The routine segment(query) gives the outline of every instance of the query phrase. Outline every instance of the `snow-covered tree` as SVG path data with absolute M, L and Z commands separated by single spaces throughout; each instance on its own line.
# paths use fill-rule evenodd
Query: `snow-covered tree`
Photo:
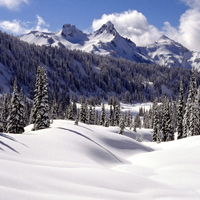
M 125 127 L 125 122 L 123 114 L 120 115 L 119 127 L 120 129 L 119 134 L 123 134 Z
M 184 108 L 183 93 L 183 84 L 181 80 L 180 84 L 180 88 L 179 97 L 177 108 L 177 125 L 178 139 L 179 139 L 183 138 L 183 124 Z
M 153 123 L 153 130 L 152 141 L 155 142 L 159 141 L 160 140 L 159 137 L 160 133 L 159 122 L 158 107 L 157 102 L 158 101 L 154 100 L 153 109 L 154 107 L 153 112 L 153 120 L 154 118 Z
M 9 114 L 10 102 L 10 95 L 8 94 L 6 94 L 4 98 L 2 112 L 2 119 L 3 131 L 6 132 L 7 130 L 7 119 Z
M 19 97 L 17 89 L 17 79 L 15 78 L 13 90 L 13 93 L 11 101 L 10 110 L 7 120 L 7 132 L 12 133 L 20 133 L 24 132 L 24 127 L 21 123 L 21 106 L 19 101 Z
M 21 86 L 21 88 L 19 98 L 19 103 L 18 107 L 19 111 L 19 123 L 18 132 L 20 133 L 24 132 L 24 127 L 26 126 L 25 121 L 26 121 L 25 118 L 26 116 L 24 115 L 25 111 L 24 108 L 25 110 L 25 106 L 23 100 L 23 90 Z
M 195 113 L 196 117 L 195 122 L 195 133 L 196 135 L 200 135 L 200 88 L 199 86 L 195 100 Z
M 107 127 L 109 127 L 109 120 L 108 113 L 106 113 L 105 118 L 104 126 Z
M 73 105 L 71 101 L 70 100 L 70 104 L 68 108 L 68 119 L 70 120 L 74 120 L 73 113 L 74 115 L 73 109 Z
M 100 121 L 101 125 L 104 125 L 105 121 L 105 105 L 104 98 L 102 104 L 101 117 L 101 123 Z
M 33 107 L 34 114 L 33 112 L 34 125 L 33 130 L 37 130 L 47 128 L 50 126 L 49 112 L 48 97 L 48 89 L 47 91 L 48 82 L 47 78 L 46 71 L 44 68 L 38 67 L 38 71 L 37 76 L 35 93 L 34 102 L 34 109 Z
M 196 110 L 194 109 L 195 103 L 195 97 L 197 93 L 197 87 L 196 85 L 195 70 L 193 66 L 192 73 L 192 74 L 190 82 L 189 92 L 186 104 L 184 117 L 183 122 L 183 138 L 189 136 L 191 136 L 195 134 L 194 131 L 195 130 L 194 127 L 195 115 L 194 111 Z

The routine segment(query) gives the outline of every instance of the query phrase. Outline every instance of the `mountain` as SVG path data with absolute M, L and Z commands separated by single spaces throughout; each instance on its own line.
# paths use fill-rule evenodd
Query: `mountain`
M 91 34 L 86 34 L 76 28 L 75 26 L 68 24 L 63 25 L 63 28 L 59 32 L 53 33 L 48 33 L 36 31 L 32 31 L 25 35 L 19 36 L 20 39 L 29 43 L 39 45 L 56 46 L 65 47 L 73 50 L 76 49 L 91 53 L 93 53 L 104 56 L 109 55 L 119 58 L 121 57 L 135 62 L 145 62 L 150 63 L 149 59 L 140 53 L 138 48 L 136 47 L 135 43 L 130 40 L 119 35 L 114 26 L 110 21 L 105 24 L 98 30 Z
M 63 25 L 63 28 L 59 32 L 53 33 L 47 33 L 43 32 L 33 31 L 25 35 L 19 36 L 20 39 L 29 43 L 33 43 L 37 45 L 57 46 L 64 47 L 74 50 L 75 49 L 81 50 L 87 52 L 105 56 L 108 55 L 118 58 L 122 57 L 122 58 L 130 60 L 130 61 L 146 63 L 153 63 L 169 67 L 177 67 L 190 68 L 193 66 L 195 66 L 197 70 L 200 70 L 200 53 L 191 51 L 179 43 L 172 40 L 164 35 L 152 44 L 142 47 L 137 47 L 135 43 L 129 39 L 121 36 L 114 27 L 114 25 L 110 21 L 105 24 L 98 30 L 91 34 L 86 34 L 79 30 L 74 26 L 67 24 Z
M 191 66 L 195 66 L 198 70 L 200 67 L 200 62 L 195 58 L 198 57 L 198 53 L 193 52 L 189 50 L 185 47 L 179 43 L 171 39 L 164 35 L 152 44 L 140 48 L 141 52 L 146 55 L 149 59 L 153 60 L 156 64 L 169 67 L 176 67 L 191 68 Z
M 79 97 L 83 95 L 88 98 L 93 98 L 93 102 L 97 102 L 102 98 L 106 99 L 115 94 L 122 102 L 147 101 L 151 101 L 155 96 L 159 96 L 164 92 L 176 98 L 179 92 L 180 77 L 183 78 L 184 89 L 187 91 L 189 79 L 191 74 L 191 70 L 186 70 L 180 67 L 176 68 L 163 67 L 153 64 L 132 62 L 126 59 L 119 59 L 112 56 L 100 56 L 94 53 L 89 53 L 78 50 L 71 50 L 67 48 L 59 48 L 48 45 L 34 45 L 20 40 L 20 39 L 0 31 L 0 75 L 1 79 L 0 84 L 0 94 L 12 92 L 13 83 L 16 76 L 18 81 L 18 88 L 23 87 L 25 95 L 32 99 L 34 95 L 35 82 L 36 74 L 38 66 L 45 66 L 47 70 L 49 94 L 50 101 L 53 101 L 54 96 L 58 99 L 62 100 L 63 106 L 69 102 L 69 96 L 71 97 L 74 93 Z M 65 25 L 62 30 L 58 34 L 63 37 L 71 38 L 74 42 L 81 37 L 88 43 L 88 35 L 79 31 L 73 26 L 69 25 Z M 112 23 L 111 26 L 104 26 L 92 35 L 95 37 L 104 37 L 108 35 L 115 40 L 119 37 L 122 42 L 127 40 L 119 36 L 113 28 Z M 37 40 L 49 41 L 53 34 L 50 33 L 44 37 L 40 36 L 39 33 L 32 32 L 31 34 L 38 35 Z M 129 42 L 137 52 L 143 51 L 133 43 Z M 197 82 L 200 82 L 200 74 L 196 73 Z M 143 54 L 135 54 L 137 57 Z M 70 42 L 65 39 L 66 42 Z

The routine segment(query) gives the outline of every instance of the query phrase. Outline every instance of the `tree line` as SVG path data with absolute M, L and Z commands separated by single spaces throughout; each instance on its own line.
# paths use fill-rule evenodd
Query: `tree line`
M 196 73 L 193 67 L 192 74 L 190 80 L 189 93 L 185 102 L 184 99 L 184 93 L 182 81 L 180 83 L 180 90 L 179 95 L 178 102 L 172 101 L 170 102 L 168 98 L 164 97 L 161 105 L 158 105 L 156 98 L 152 107 L 149 111 L 144 114 L 144 127 L 149 128 L 153 128 L 152 141 L 157 141 L 157 142 L 174 140 L 175 132 L 177 132 L 177 139 L 179 139 L 197 135 L 200 135 L 200 86 L 197 90 Z
M 54 95 L 56 99 L 60 98 L 64 107 L 69 104 L 69 100 L 74 92 L 78 96 L 83 95 L 88 98 L 93 97 L 100 101 L 104 98 L 107 102 L 110 94 L 115 94 L 121 102 L 128 103 L 151 101 L 156 97 L 160 97 L 163 91 L 163 87 L 168 88 L 171 93 L 172 98 L 175 99 L 179 92 L 180 75 L 183 77 L 183 87 L 185 92 L 188 93 L 189 89 L 188 84 L 191 73 L 191 70 L 178 67 L 174 68 L 169 68 L 162 66 L 146 64 L 147 63 L 136 63 L 120 58 L 114 58 L 110 56 L 104 57 L 76 50 L 70 50 L 62 47 L 40 46 L 33 45 L 21 41 L 17 38 L 0 31 L 0 74 L 6 77 L 8 82 L 8 86 L 11 92 L 15 77 L 17 78 L 18 89 L 19 88 L 23 87 L 24 94 L 33 101 L 37 69 L 38 66 L 46 66 L 48 79 L 48 86 L 49 102 L 54 101 Z M 0 93 L 5 93 L 5 85 L 0 85 Z M 197 83 L 200 84 L 200 73 L 196 74 Z

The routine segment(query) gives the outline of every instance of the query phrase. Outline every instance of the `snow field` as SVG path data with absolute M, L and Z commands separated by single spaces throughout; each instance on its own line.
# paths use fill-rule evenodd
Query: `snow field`
M 80 123 L 77 127 L 73 121 L 59 120 L 55 120 L 51 127 L 52 128 L 31 132 L 32 125 L 26 127 L 26 131 L 23 135 L 1 133 L 0 136 L 0 189 L 1 199 L 11 200 L 16 199 L 36 200 L 65 199 L 161 199 L 200 199 L 200 191 L 198 186 L 200 181 L 199 155 L 200 151 L 200 137 L 192 137 L 177 141 L 162 143 L 158 144 L 149 142 L 140 143 L 132 139 L 136 136 L 126 129 L 125 134 L 129 132 L 129 136 L 118 135 L 119 128 L 115 127 L 104 128 L 100 126 L 88 125 Z M 143 129 L 138 132 L 145 138 L 145 132 L 148 137 L 151 131 Z

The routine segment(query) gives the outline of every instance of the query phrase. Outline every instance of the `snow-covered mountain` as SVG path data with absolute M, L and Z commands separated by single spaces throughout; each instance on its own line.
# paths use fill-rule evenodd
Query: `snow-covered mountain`
M 137 47 L 136 44 L 129 39 L 121 36 L 114 27 L 114 26 L 110 21 L 105 24 L 98 30 L 91 34 L 84 33 L 76 28 L 75 26 L 68 24 L 63 25 L 63 28 L 59 32 L 53 33 L 54 32 L 48 33 L 36 31 L 33 31 L 25 35 L 19 36 L 20 39 L 29 43 L 33 43 L 37 45 L 41 45 L 56 46 L 65 47 L 71 49 L 76 49 L 105 56 L 108 55 L 113 56 L 117 58 L 121 57 L 135 62 L 140 62 L 153 63 L 170 67 L 177 67 L 190 68 L 194 65 L 198 70 L 200 67 L 200 53 L 191 51 L 182 45 L 172 40 L 164 35 L 162 36 L 156 41 L 153 44 L 142 47 Z
M 91 53 L 93 53 L 105 56 L 106 55 L 110 55 L 118 58 L 121 57 L 132 61 L 139 62 L 149 62 L 149 59 L 140 53 L 140 50 L 136 47 L 135 43 L 130 40 L 119 35 L 119 34 L 114 27 L 114 25 L 110 22 L 105 23 L 100 29 L 96 31 L 92 34 L 86 34 L 76 28 L 75 26 L 68 24 L 63 25 L 63 29 L 58 32 L 54 33 L 48 33 L 36 31 L 32 31 L 25 35 L 19 36 L 20 39 L 29 43 L 33 43 L 37 45 L 63 46 L 70 49 L 77 49 Z
M 190 68 L 194 65 L 196 68 L 200 68 L 200 60 L 196 59 L 199 57 L 199 53 L 196 53 L 191 51 L 179 43 L 171 39 L 164 35 L 152 44 L 140 48 L 141 52 L 147 57 L 152 60 L 157 64 L 169 67 L 177 67 Z

